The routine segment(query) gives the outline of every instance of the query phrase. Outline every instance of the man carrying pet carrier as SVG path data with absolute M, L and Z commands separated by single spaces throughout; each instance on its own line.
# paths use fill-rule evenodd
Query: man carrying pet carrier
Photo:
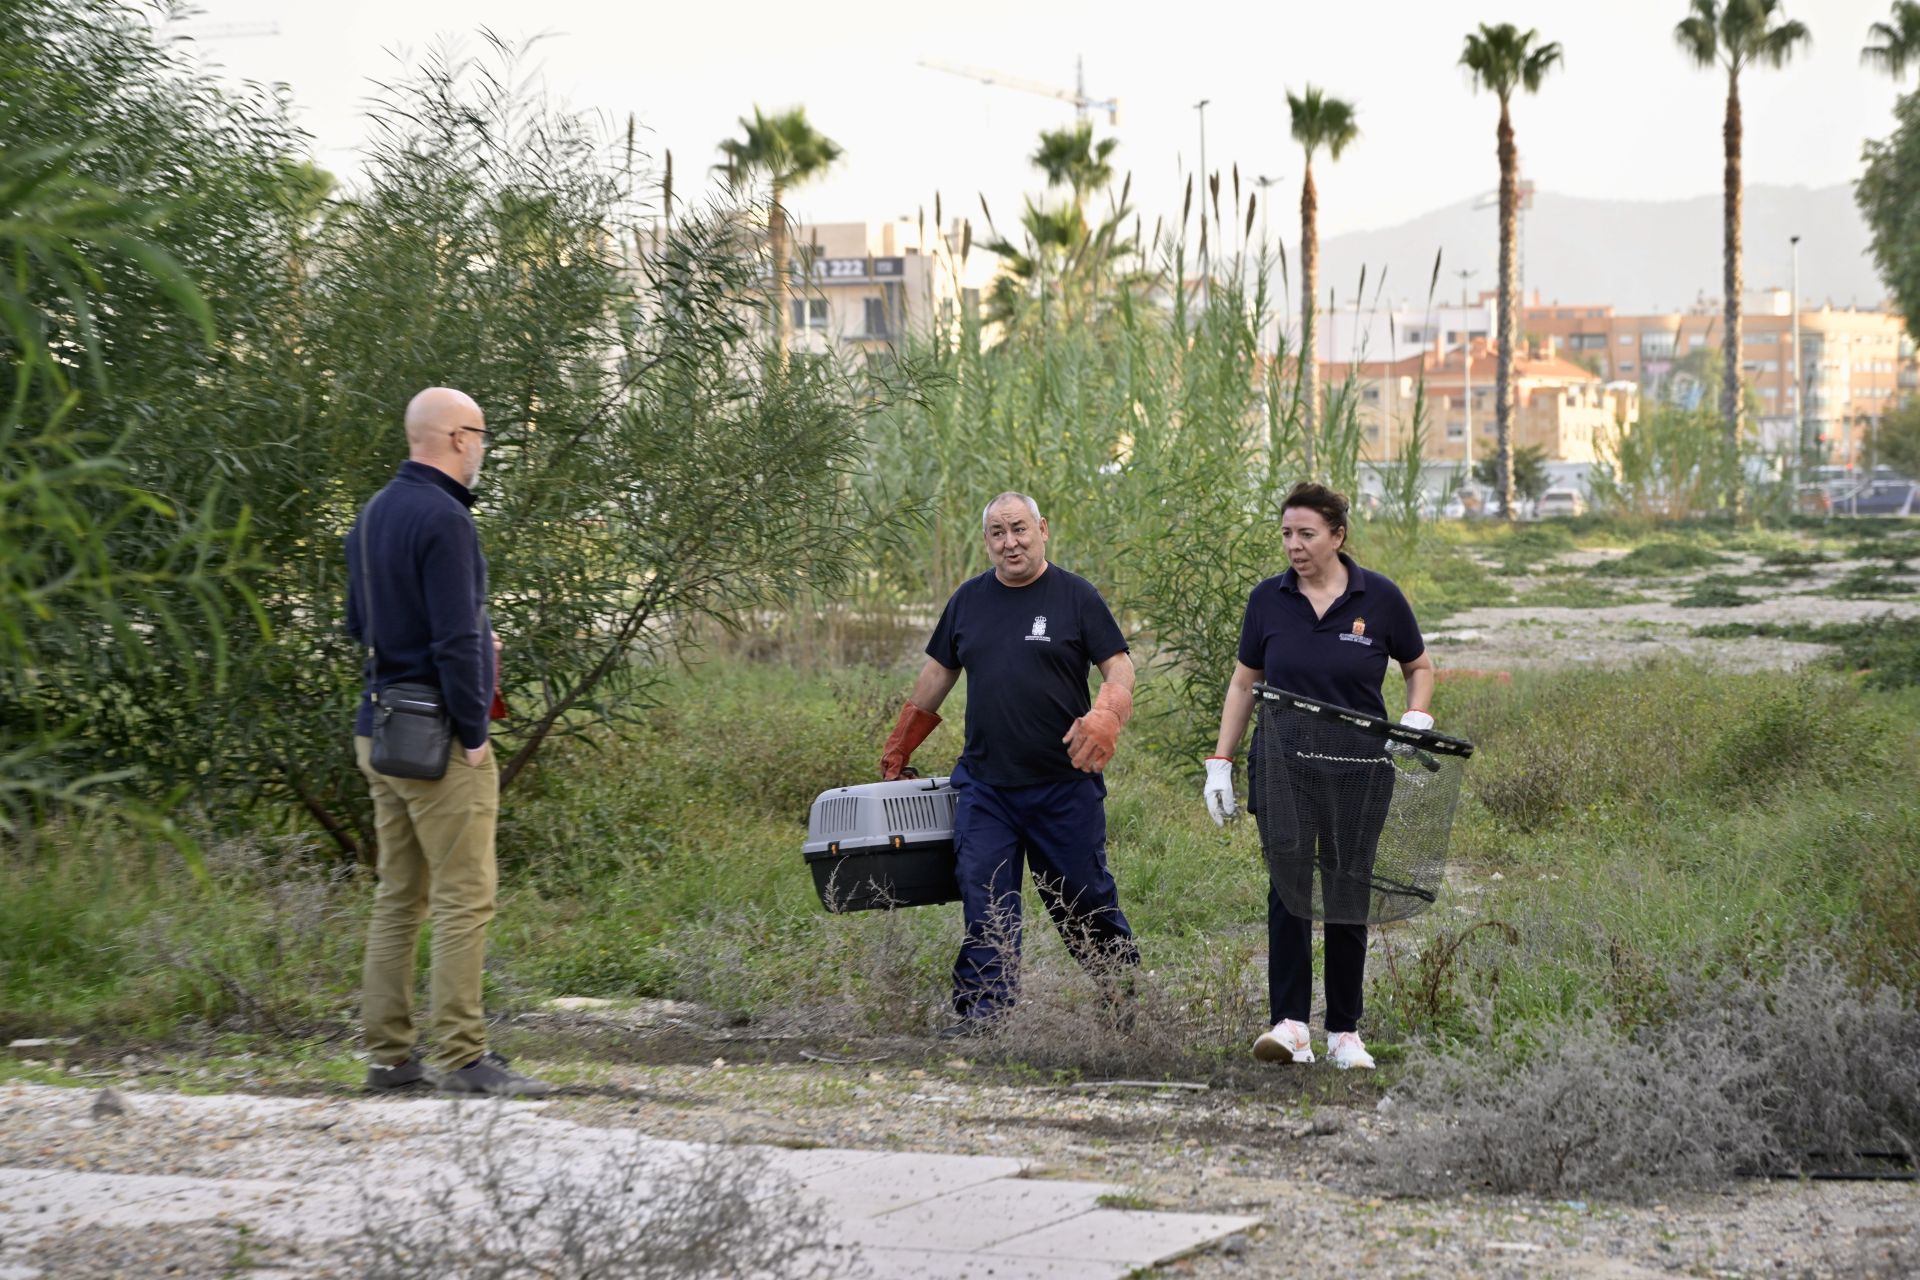
M 1129 988 L 1124 976 L 1140 959 L 1106 862 L 1103 770 L 1114 754 L 1118 736 L 1131 714 L 1135 674 L 1120 627 L 1093 584 L 1046 561 L 1048 526 L 1032 497 L 1010 491 L 996 496 L 983 511 L 983 536 L 992 569 L 963 583 L 951 596 L 926 650 L 928 656 L 883 752 L 882 777 L 901 778 L 914 750 L 940 722 L 937 710 L 963 671 L 969 676 L 963 753 L 951 779 L 957 795 L 954 823 L 958 886 L 964 907 L 965 936 L 953 969 L 953 1008 L 959 1020 L 941 1034 L 958 1037 L 985 1030 L 1013 1004 L 1021 935 L 1023 860 L 1031 858 L 1036 887 L 1070 951 L 1116 1001 Z M 1103 680 L 1097 699 L 1088 699 L 1088 667 L 1098 666 Z

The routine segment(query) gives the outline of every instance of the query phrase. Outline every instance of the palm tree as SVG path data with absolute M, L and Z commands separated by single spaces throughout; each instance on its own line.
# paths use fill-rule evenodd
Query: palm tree
M 1097 224 L 1088 220 L 1086 207 L 1091 196 L 1110 188 L 1114 174 L 1111 157 L 1119 143 L 1113 138 L 1093 141 L 1091 124 L 1083 122 L 1073 127 L 1041 132 L 1039 148 L 1028 158 L 1046 176 L 1049 188 L 1067 185 L 1072 191 L 1069 203 L 1051 207 L 1027 198 L 1020 226 L 1024 235 L 1022 244 L 1000 234 L 988 212 L 990 238 L 985 247 L 1002 259 L 1003 270 L 989 293 L 989 318 L 1011 326 L 1018 324 L 1024 300 L 1037 298 L 1046 309 L 1055 297 L 1061 305 L 1050 312 L 1060 322 L 1075 323 L 1090 315 L 1111 261 L 1135 252 L 1135 245 L 1122 234 L 1125 220 L 1130 214 L 1130 176 Z
M 1087 195 L 1108 186 L 1114 177 L 1110 158 L 1119 143 L 1112 137 L 1093 142 L 1091 122 L 1081 121 L 1071 128 L 1043 131 L 1040 136 L 1040 145 L 1029 160 L 1046 175 L 1050 187 L 1066 185 L 1072 190 L 1074 208 L 1083 212 Z
M 808 120 L 803 106 L 766 116 L 756 104 L 752 120 L 740 118 L 745 137 L 725 139 L 718 146 L 726 161 L 713 167 L 725 174 L 736 192 L 760 177 L 770 185 L 769 228 L 773 280 L 771 294 L 779 361 L 784 365 L 789 347 L 791 323 L 788 304 L 788 228 L 784 202 L 787 191 L 824 172 L 842 153 L 840 146 L 816 130 Z
M 1920 65 L 1920 0 L 1894 0 L 1888 22 L 1876 22 L 1869 28 L 1869 37 L 1879 42 L 1862 47 L 1861 56 L 1862 64 L 1879 67 L 1897 80 L 1903 77 L 1908 66 Z
M 1674 28 L 1676 43 L 1702 68 L 1724 67 L 1729 81 L 1724 121 L 1723 262 L 1724 317 L 1721 410 L 1729 448 L 1736 450 L 1741 433 L 1742 389 L 1741 231 L 1742 227 L 1742 123 L 1739 90 L 1740 73 L 1751 64 L 1781 68 L 1811 36 L 1804 24 L 1784 19 L 1779 0 L 1691 0 L 1691 13 Z M 1741 504 L 1741 486 L 1737 477 L 1731 503 L 1737 513 Z
M 1497 322 L 1496 428 L 1499 486 L 1506 519 L 1515 520 L 1515 484 L 1512 439 L 1517 221 L 1517 153 L 1509 106 L 1515 90 L 1536 93 L 1549 70 L 1563 61 L 1559 42 L 1536 43 L 1538 32 L 1504 24 L 1480 26 L 1479 32 L 1467 34 L 1459 65 L 1467 69 L 1476 88 L 1494 93 L 1501 105 L 1496 137 L 1499 168 L 1499 287 Z
M 1337 161 L 1345 149 L 1359 136 L 1354 103 L 1324 96 L 1322 91 L 1308 84 L 1300 96 L 1288 91 L 1292 138 L 1304 147 L 1305 163 L 1301 195 L 1302 333 L 1299 351 L 1305 407 L 1302 421 L 1304 462 L 1309 479 L 1315 474 L 1314 440 L 1319 412 L 1319 377 L 1314 339 L 1318 268 L 1317 221 L 1317 195 L 1311 168 L 1314 153 L 1324 146 L 1330 158 Z

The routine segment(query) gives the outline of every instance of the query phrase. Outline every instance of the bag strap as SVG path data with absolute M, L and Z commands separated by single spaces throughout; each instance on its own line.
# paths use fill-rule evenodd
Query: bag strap
M 360 537 L 359 552 L 362 598 L 365 612 L 364 643 L 366 654 L 364 661 L 367 680 L 370 687 L 377 671 L 377 649 L 375 641 L 373 595 L 368 547 L 370 536 L 370 514 L 379 498 L 385 491 L 384 486 L 369 502 L 361 514 L 359 531 Z M 369 701 L 377 701 L 377 693 L 369 689 Z

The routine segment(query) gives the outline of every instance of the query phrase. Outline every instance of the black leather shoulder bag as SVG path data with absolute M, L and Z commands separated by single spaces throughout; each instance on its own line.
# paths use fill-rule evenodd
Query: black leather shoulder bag
M 447 773 L 453 730 L 441 690 L 433 685 L 409 682 L 392 684 L 367 694 L 373 706 L 370 766 L 382 775 L 419 780 L 439 780 Z M 370 539 L 370 513 L 375 503 L 370 502 L 361 519 L 359 553 L 366 621 L 368 684 L 377 670 L 373 594 L 368 547 Z

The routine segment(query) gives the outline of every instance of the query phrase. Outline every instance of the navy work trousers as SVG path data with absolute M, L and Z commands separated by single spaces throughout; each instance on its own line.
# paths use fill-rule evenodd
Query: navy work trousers
M 1110 977 L 1120 965 L 1138 965 L 1140 956 L 1129 924 L 1119 906 L 1116 883 L 1108 869 L 1105 852 L 1104 781 L 1099 775 L 1022 787 L 996 787 L 974 780 L 960 764 L 951 777 L 958 795 L 954 820 L 958 887 L 962 898 L 966 933 L 953 969 L 953 1008 L 962 1018 L 991 1017 L 1008 1009 L 1015 999 L 1021 941 L 1023 863 L 1031 860 L 1035 885 L 1072 955 L 1095 977 Z

